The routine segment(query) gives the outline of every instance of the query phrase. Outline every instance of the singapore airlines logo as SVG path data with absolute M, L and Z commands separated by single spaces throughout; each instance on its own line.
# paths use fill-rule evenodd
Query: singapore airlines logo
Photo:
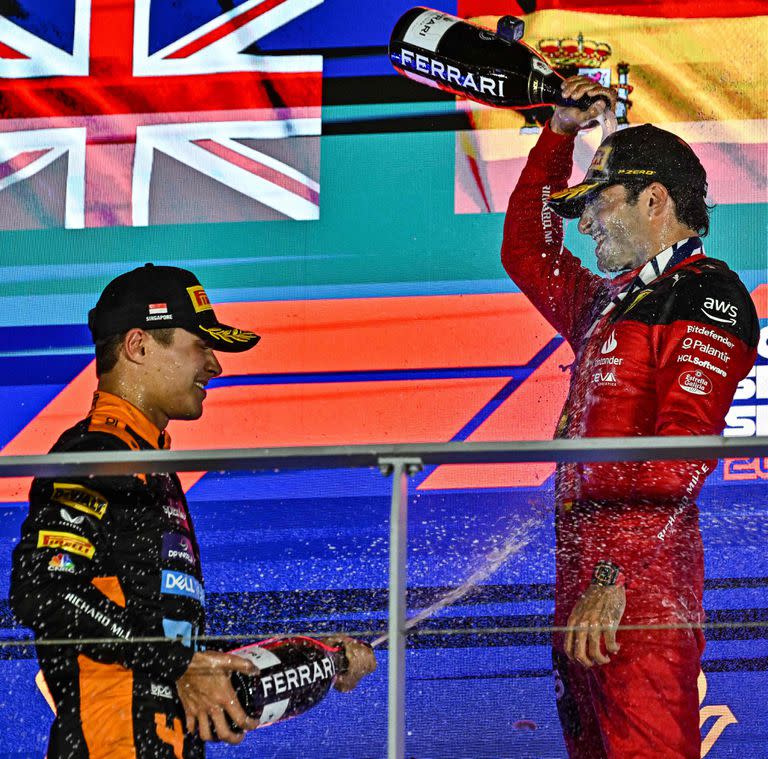
M 701 758 L 706 757 L 709 752 L 727 727 L 738 722 L 728 705 L 703 706 L 707 691 L 707 682 L 703 671 L 701 671 L 697 682 L 699 695 L 700 713 L 700 729 L 712 718 L 716 718 L 714 723 L 702 737 Z
M 601 354 L 605 355 L 614 351 L 617 346 L 617 342 L 615 338 L 615 329 L 603 344 L 601 348 Z

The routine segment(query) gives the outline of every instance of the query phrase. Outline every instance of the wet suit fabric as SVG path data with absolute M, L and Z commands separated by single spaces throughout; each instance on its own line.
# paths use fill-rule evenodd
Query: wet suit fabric
M 204 593 L 198 547 L 183 490 L 175 473 L 112 477 L 35 479 L 30 490 L 30 509 L 13 557 L 10 601 L 17 618 L 34 631 L 38 645 L 45 639 L 89 639 L 96 642 L 36 647 L 40 666 L 56 708 L 47 754 L 48 759 L 89 757 L 182 759 L 203 756 L 202 744 L 196 736 L 185 735 L 183 711 L 174 684 L 184 672 L 193 656 L 193 638 L 204 630 Z M 136 408 L 114 395 L 98 392 L 88 417 L 63 434 L 51 452 L 146 450 L 167 448 L 171 441 Z M 166 637 L 169 642 L 133 643 L 133 638 Z
M 737 385 L 753 366 L 760 326 L 750 297 L 737 275 L 722 262 L 706 257 L 699 238 L 682 239 L 641 267 L 610 280 L 591 273 L 564 246 L 562 221 L 545 204 L 551 193 L 566 187 L 572 168 L 573 138 L 544 129 L 511 196 L 505 222 L 501 262 L 524 294 L 569 343 L 575 355 L 568 395 L 555 436 L 564 438 L 720 434 Z M 695 499 L 715 461 L 648 461 L 639 463 L 559 464 L 556 477 L 556 625 L 565 625 L 575 604 L 588 587 L 596 561 L 607 560 L 620 566 L 626 578 L 627 607 L 621 624 L 697 623 L 703 620 L 703 551 Z M 704 642 L 700 631 L 618 631 L 620 651 L 609 664 L 589 670 L 565 659 L 562 635 L 556 635 L 553 644 L 559 713 L 570 756 L 587 759 L 639 757 L 699 757 L 697 679 Z

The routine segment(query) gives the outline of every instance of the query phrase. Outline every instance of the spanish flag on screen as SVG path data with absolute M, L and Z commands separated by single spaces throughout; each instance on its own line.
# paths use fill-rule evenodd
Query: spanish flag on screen
M 629 125 L 650 122 L 676 133 L 692 144 L 709 172 L 710 198 L 719 204 L 768 203 L 768 58 L 764 44 L 768 36 L 767 0 L 625 0 L 621 2 L 595 0 L 459 0 L 457 14 L 494 29 L 499 15 L 514 14 L 526 20 L 525 40 L 536 49 L 554 50 L 577 46 L 581 36 L 584 66 L 602 67 L 611 84 L 618 84 L 618 64 L 627 64 L 631 106 L 627 111 Z M 468 110 L 474 129 L 457 135 L 455 212 L 459 213 L 504 212 L 508 195 L 537 136 L 534 130 L 526 130 L 524 116 L 513 111 L 488 108 L 461 100 L 458 107 Z M 573 180 L 581 179 L 600 138 L 600 130 L 593 130 L 577 142 Z M 596 47 L 609 54 L 600 61 L 587 58 Z

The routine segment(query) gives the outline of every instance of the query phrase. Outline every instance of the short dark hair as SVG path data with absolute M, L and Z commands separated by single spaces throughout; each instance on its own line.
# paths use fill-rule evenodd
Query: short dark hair
M 119 355 L 119 349 L 128 331 L 113 335 L 95 343 L 96 371 L 97 378 L 113 370 L 117 363 Z M 147 330 L 154 340 L 164 346 L 168 346 L 172 343 L 175 332 L 175 328 L 164 328 L 160 329 Z
M 686 184 L 671 186 L 664 184 L 675 204 L 676 216 L 679 222 L 694 230 L 701 236 L 705 236 L 709 233 L 710 223 L 710 212 L 714 206 L 707 204 L 705 197 L 698 189 Z M 627 201 L 633 205 L 637 202 L 640 192 L 650 185 L 653 181 L 645 182 L 630 182 L 623 184 L 627 191 Z

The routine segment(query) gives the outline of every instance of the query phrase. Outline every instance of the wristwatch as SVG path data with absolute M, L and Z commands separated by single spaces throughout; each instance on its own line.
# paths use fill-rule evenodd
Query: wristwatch
M 618 586 L 624 586 L 627 581 L 620 567 L 612 562 L 605 560 L 601 560 L 596 563 L 592 575 L 591 584 L 603 587 Z

